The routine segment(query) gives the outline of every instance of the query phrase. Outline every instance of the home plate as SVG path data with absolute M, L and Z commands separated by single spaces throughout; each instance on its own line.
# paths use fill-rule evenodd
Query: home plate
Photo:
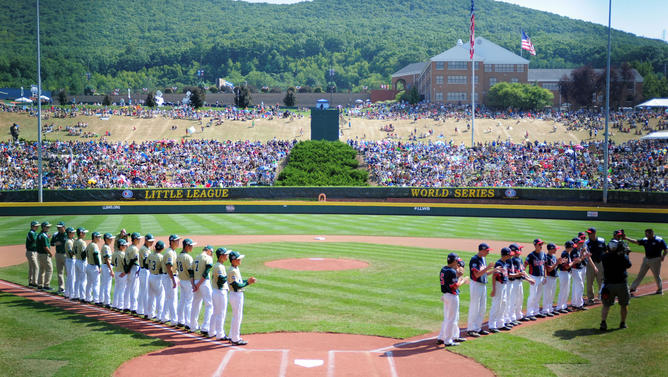
M 295 359 L 293 364 L 307 368 L 311 368 L 321 366 L 324 364 L 324 361 L 319 359 Z
M 315 240 L 324 240 L 327 238 L 320 236 L 316 237 L 315 236 Z

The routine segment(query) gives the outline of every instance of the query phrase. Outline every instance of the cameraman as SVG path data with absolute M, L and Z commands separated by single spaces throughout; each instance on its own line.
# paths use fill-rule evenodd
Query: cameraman
M 625 235 L 623 230 L 616 230 L 613 234 L 613 238 L 608 245 L 608 252 L 603 254 L 601 258 L 604 272 L 604 281 L 601 290 L 601 299 L 603 305 L 601 315 L 602 320 L 600 326 L 600 331 L 607 331 L 607 325 L 606 321 L 610 308 L 614 303 L 617 297 L 620 307 L 620 314 L 621 316 L 620 329 L 626 328 L 626 318 L 628 311 L 628 306 L 630 297 L 629 290 L 627 283 L 627 269 L 631 267 L 631 263 L 628 256 L 630 250 L 623 240 Z

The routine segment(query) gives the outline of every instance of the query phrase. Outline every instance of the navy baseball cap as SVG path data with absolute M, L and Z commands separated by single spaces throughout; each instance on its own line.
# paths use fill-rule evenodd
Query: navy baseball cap
M 509 256 L 511 254 L 511 250 L 509 248 L 505 247 L 503 248 L 502 248 L 500 252 L 501 252 L 501 256 Z
M 521 246 L 515 243 L 509 245 L 509 249 L 512 251 L 519 251 L 524 248 Z
M 110 233 L 105 233 L 103 237 L 105 239 L 113 239 L 116 237 L 114 236 Z
M 553 243 L 548 243 L 547 245 L 547 249 L 549 250 L 553 250 L 553 249 L 555 250 L 559 248 L 558 246 Z
M 155 240 L 154 236 L 150 233 L 147 233 L 144 238 L 146 239 L 144 240 L 151 242 L 149 241 L 153 241 Z
M 615 230 L 613 234 L 613 236 L 624 235 L 624 230 L 620 229 L 619 230 Z
M 479 251 L 486 250 L 492 250 L 487 243 L 481 243 L 480 245 L 479 243 L 478 249 Z
M 163 241 L 158 241 L 155 246 L 155 249 L 158 250 L 163 250 L 165 247 L 165 245 Z
M 221 256 L 222 255 L 229 255 L 231 251 L 230 251 L 223 247 L 219 247 L 221 248 L 216 249 L 216 253 L 217 257 Z
M 533 241 L 534 246 L 535 245 L 540 245 L 544 244 L 544 240 L 543 242 L 540 238 L 538 238 Z
M 131 235 L 132 240 L 139 239 L 143 238 L 140 233 L 136 232 L 133 232 Z
M 186 246 L 193 246 L 198 244 L 192 240 L 188 238 L 183 240 L 183 245 Z
M 459 258 L 457 254 L 455 253 L 449 253 L 447 257 L 447 264 L 450 264 L 454 262 L 459 260 Z
M 590 229 L 587 229 L 586 233 L 593 234 L 591 233 L 595 233 L 597 232 L 596 228 L 592 227 L 588 228 Z
M 229 256 L 230 261 L 239 260 L 244 258 L 246 256 L 235 251 L 230 251 Z
M 584 241 L 584 240 L 578 237 L 574 237 L 572 240 L 572 241 L 574 245 L 578 245 L 585 242 Z
M 30 226 L 32 227 L 40 225 L 40 222 L 35 220 L 33 220 L 32 222 L 31 220 Z
M 57 223 L 57 226 L 58 228 L 65 227 L 65 223 L 62 221 L 61 221 Z
M 178 235 L 174 234 L 173 234 L 169 236 L 169 240 L 170 242 L 179 240 L 181 238 Z
M 586 238 L 586 233 L 584 232 L 578 232 L 578 237 L 581 238 Z
M 567 248 L 572 248 L 574 247 L 574 243 L 571 241 L 566 241 L 564 245 L 566 249 Z
M 121 246 L 127 246 L 127 244 L 128 244 L 126 240 L 121 238 L 120 240 L 119 238 L 118 244 Z

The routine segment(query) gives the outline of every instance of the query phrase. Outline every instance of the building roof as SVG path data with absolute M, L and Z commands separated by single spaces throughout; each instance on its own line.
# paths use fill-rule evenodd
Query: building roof
M 529 64 L 529 60 L 525 59 L 498 45 L 482 37 L 475 38 L 475 47 L 474 60 L 483 62 L 487 64 Z M 429 59 L 436 62 L 461 61 L 470 61 L 470 42 L 464 43 L 460 41 L 453 47 Z
M 420 62 L 418 63 L 413 63 L 406 66 L 401 69 L 393 74 L 392 73 L 392 77 L 396 77 L 412 75 L 420 75 L 429 64 L 429 62 Z
M 564 76 L 569 76 L 574 69 L 528 69 L 528 82 L 557 82 L 561 80 Z M 644 82 L 643 78 L 640 74 L 636 69 L 632 69 L 634 76 L 635 82 Z M 593 69 L 597 73 L 602 73 L 605 71 L 602 69 Z

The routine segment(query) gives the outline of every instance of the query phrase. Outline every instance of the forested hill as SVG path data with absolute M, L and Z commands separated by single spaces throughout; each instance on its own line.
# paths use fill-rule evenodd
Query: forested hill
M 204 83 L 212 84 L 218 76 L 235 83 L 245 80 L 253 86 L 327 85 L 329 67 L 335 70 L 334 80 L 339 89 L 355 89 L 365 85 L 373 88 L 389 80 L 389 75 L 406 64 L 425 60 L 453 46 L 459 38 L 467 41 L 470 1 L 466 0 L 317 0 L 289 5 L 277 5 L 226 0 L 40 0 L 43 81 L 46 89 L 66 88 L 72 93 L 81 93 L 86 86 L 105 92 L 118 88 L 159 88 L 197 83 L 196 71 L 204 69 Z M 476 34 L 519 53 L 521 27 L 529 34 L 537 50 L 537 56 L 531 58 L 531 67 L 573 67 L 585 64 L 604 66 L 607 41 L 605 27 L 492 0 L 477 0 Z M 2 1 L 4 11 L 0 13 L 0 87 L 28 86 L 36 82 L 35 1 Z M 625 61 L 649 61 L 658 72 L 668 58 L 668 44 L 615 30 L 613 34 L 613 64 Z

